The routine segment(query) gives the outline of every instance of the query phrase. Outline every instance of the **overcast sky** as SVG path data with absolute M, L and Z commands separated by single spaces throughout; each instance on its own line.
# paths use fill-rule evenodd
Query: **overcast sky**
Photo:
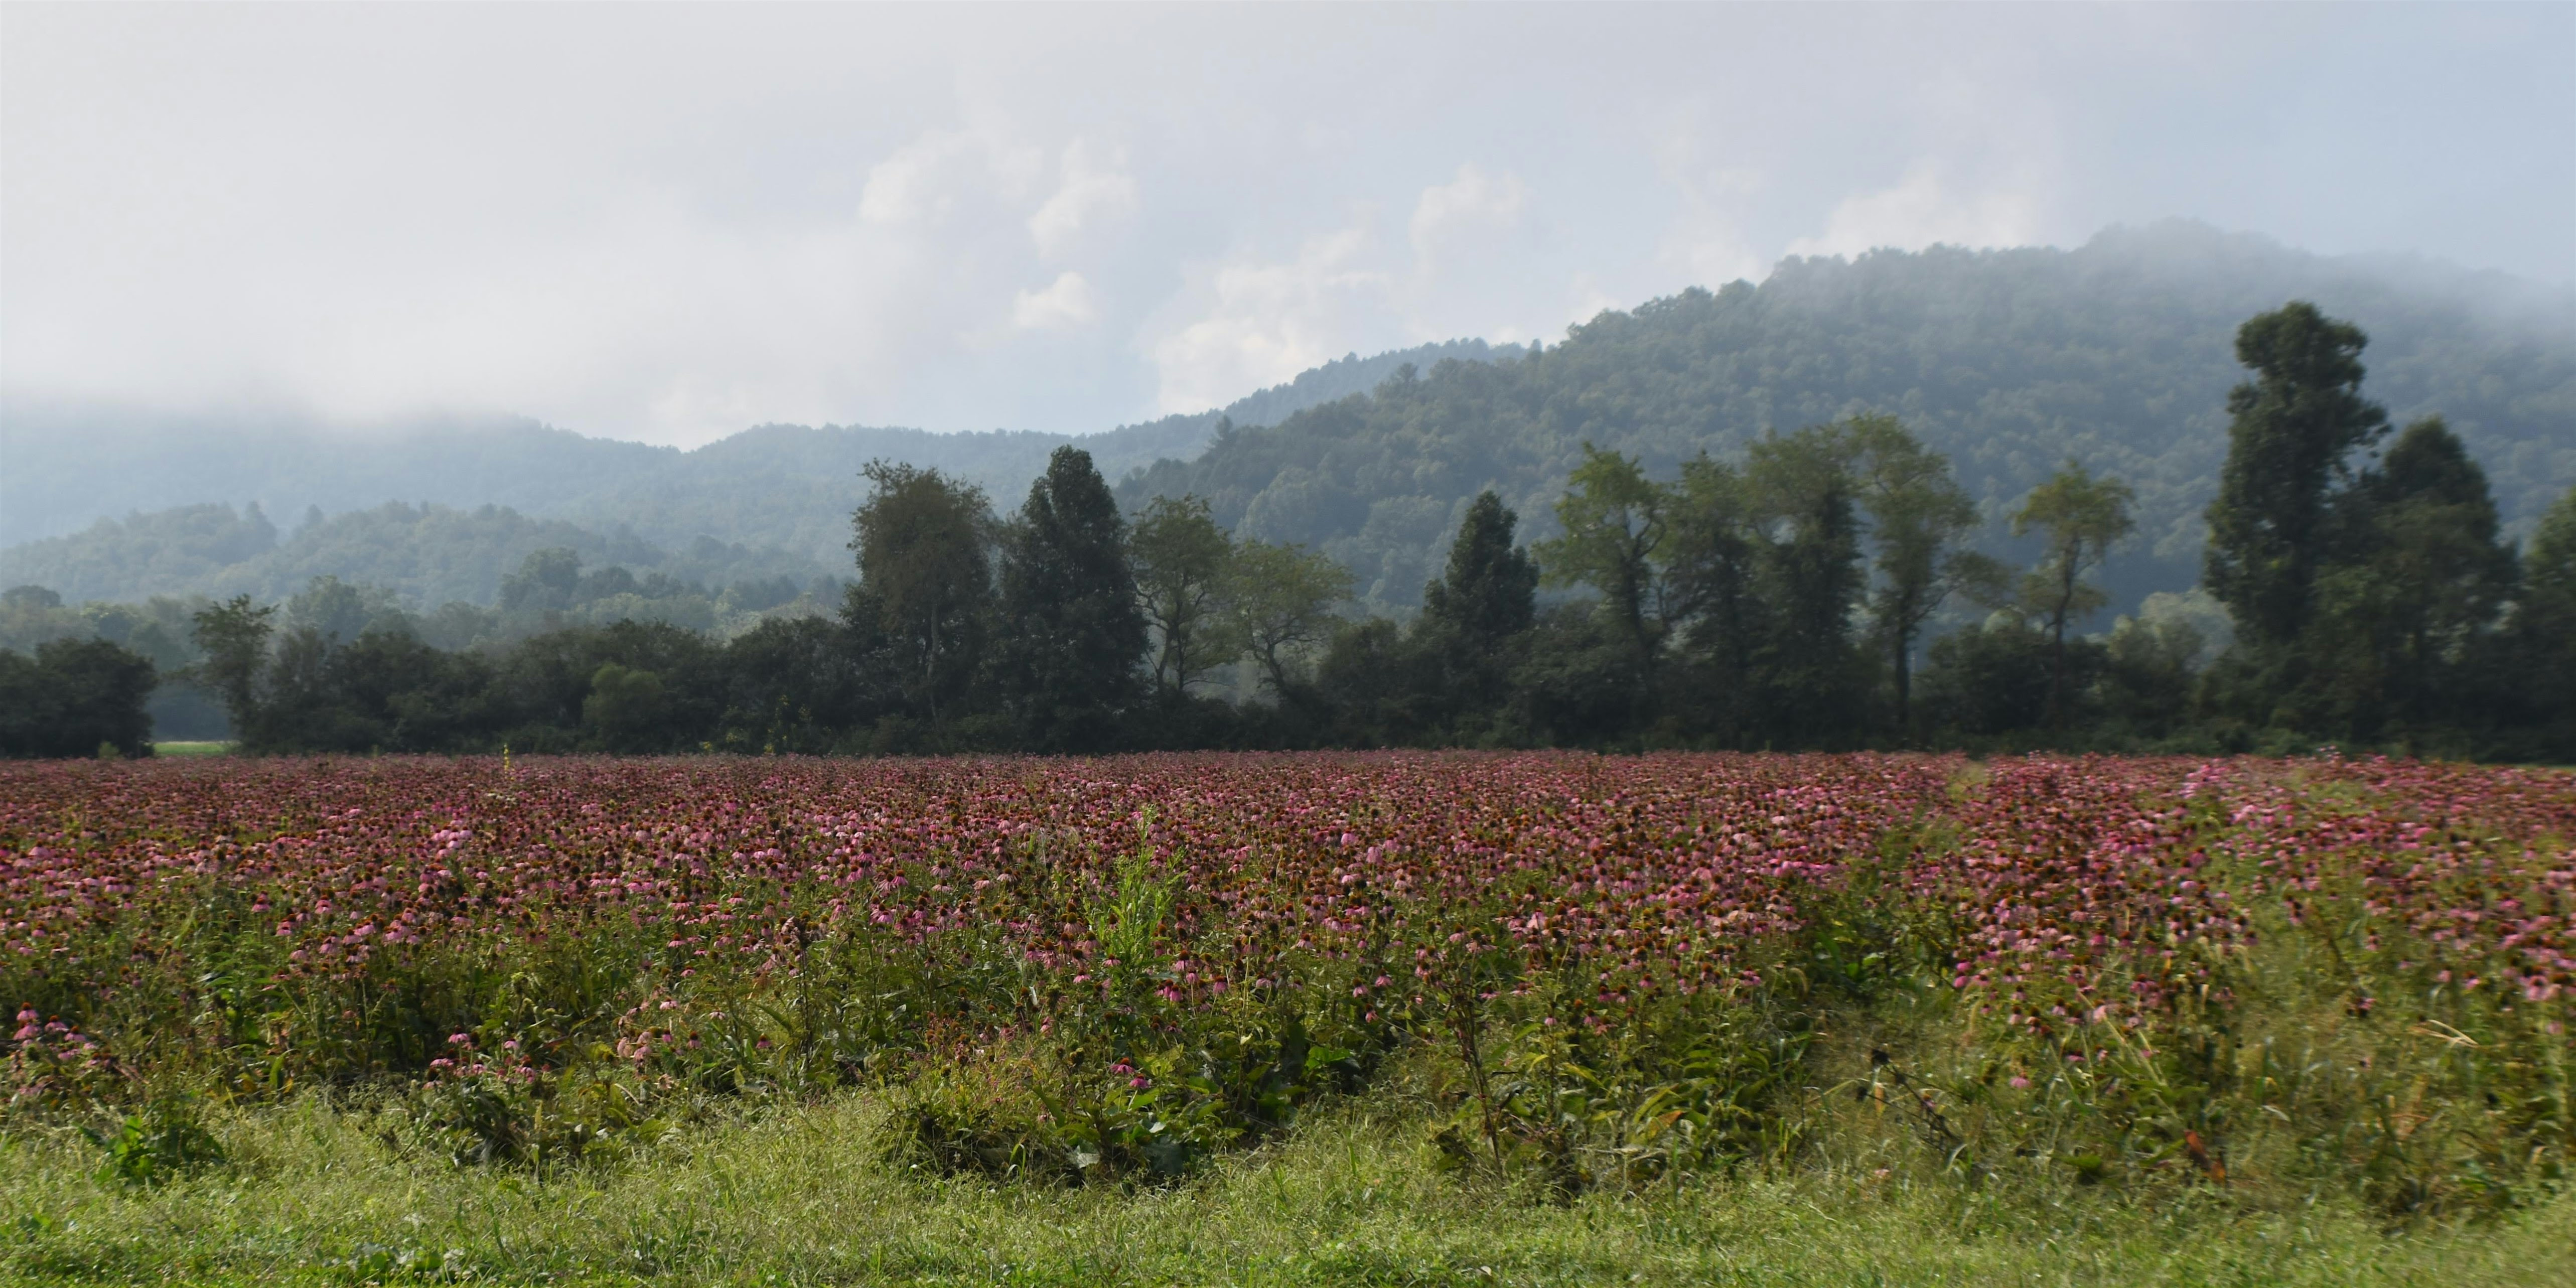
M 1078 431 L 1219 404 L 1332 357 L 1454 337 L 1556 338 L 1570 321 L 1695 285 L 1763 275 L 1784 254 L 1853 254 L 1875 246 L 2078 244 L 2106 225 L 2185 215 L 2321 252 L 2410 251 L 2557 284 L 2576 279 L 2576 5 L 2011 7 L 652 8 L 59 6 L 0 5 L 0 386 L 14 394 L 183 408 L 275 403 L 357 421 L 431 410 L 519 412 L 587 434 L 691 445 L 767 420 Z

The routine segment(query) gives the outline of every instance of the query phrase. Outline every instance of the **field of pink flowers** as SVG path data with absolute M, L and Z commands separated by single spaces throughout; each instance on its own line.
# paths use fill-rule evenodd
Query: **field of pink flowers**
M 927 1150 L 951 1165 L 1066 1173 L 1167 1168 L 1289 1124 L 1300 1106 L 1412 1067 L 1455 1117 L 1437 1139 L 1463 1161 L 1599 1179 L 1587 1155 L 1656 1163 L 1813 1152 L 1846 1088 L 1962 1169 L 2055 1159 L 2076 1178 L 2335 1172 L 2402 1208 L 2555 1183 L 2569 1151 L 2568 1022 L 2576 1013 L 2576 780 L 2564 772 L 2374 761 L 1434 754 L 1196 755 L 1093 760 L 228 760 L 0 765 L 0 996 L 19 1021 L 4 1045 L 11 1115 L 98 1115 L 190 1096 L 277 1097 L 316 1083 L 393 1089 L 465 1152 L 487 1160 L 599 1146 L 676 1094 L 798 1093 L 847 1082 L 908 1088 Z

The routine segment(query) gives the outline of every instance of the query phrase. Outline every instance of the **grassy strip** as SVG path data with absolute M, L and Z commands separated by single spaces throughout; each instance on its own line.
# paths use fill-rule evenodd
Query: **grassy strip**
M 522 1283 L 1480 1284 L 1709 1283 L 1760 1285 L 1939 1284 L 2534 1284 L 2576 1281 L 2576 1201 L 2563 1197 L 2495 1222 L 2386 1234 L 2335 1201 L 2256 1213 L 2190 1196 L 2141 1205 L 2107 1191 L 1969 1190 L 1940 1177 L 1806 1170 L 1787 1180 L 1705 1178 L 1619 1197 L 1597 1192 L 1562 1204 L 1436 1172 L 1417 1116 L 1383 1101 L 1349 1108 L 1177 1188 L 1069 1190 L 921 1177 L 891 1157 L 881 1101 L 860 1094 L 703 1121 L 617 1166 L 541 1175 L 449 1165 L 385 1146 L 365 1111 L 334 1110 L 315 1097 L 219 1121 L 231 1165 L 155 1186 L 126 1189 L 95 1180 L 99 1151 L 78 1137 L 11 1137 L 0 1162 L 0 1273 L 20 1281 L 327 1283 L 458 1280 Z

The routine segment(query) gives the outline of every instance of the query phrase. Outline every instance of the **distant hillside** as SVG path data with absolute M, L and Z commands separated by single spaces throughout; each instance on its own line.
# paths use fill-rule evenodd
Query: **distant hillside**
M 86 530 L 0 550 L 0 586 L 41 585 L 75 603 L 94 600 L 135 602 L 154 595 L 252 595 L 264 601 L 282 601 L 324 575 L 388 590 L 418 610 L 458 601 L 486 607 L 496 602 L 502 578 L 538 549 L 571 548 L 593 567 L 617 566 L 710 589 L 786 578 L 801 588 L 841 571 L 839 567 L 773 549 L 754 549 L 701 538 L 678 550 L 665 549 L 623 530 L 602 534 L 563 520 L 538 520 L 489 504 L 472 510 L 397 502 L 326 518 L 313 515 L 284 537 L 256 503 L 241 512 L 222 502 L 99 521 Z
M 1370 604 L 1411 607 L 1468 498 L 1492 485 L 1522 512 L 1527 537 L 1547 536 L 1566 472 L 1586 441 L 1639 455 L 1660 473 L 1702 449 L 1726 453 L 1758 434 L 1872 409 L 1898 414 L 1947 454 L 1993 518 L 1987 544 L 2013 556 L 2000 516 L 2067 455 L 2127 478 L 2140 493 L 2140 537 L 2107 571 L 2120 604 L 2196 581 L 2202 509 L 2222 457 L 2234 329 L 2249 315 L 2304 297 L 2370 332 L 2368 391 L 2399 419 L 2444 413 L 2487 467 L 2515 532 L 2576 480 L 2576 293 L 2414 260 L 2321 257 L 2183 222 L 2106 232 L 2081 248 L 1869 254 L 1857 260 L 1787 260 L 1763 284 L 1696 290 L 1584 323 L 1543 354 L 1471 340 L 1331 363 L 1223 409 L 1080 436 L 766 424 L 690 452 L 582 437 L 523 421 L 437 422 L 370 437 L 279 418 L 160 418 L 0 403 L 0 540 L 77 536 L 1 553 L 0 579 L 42 581 L 74 599 L 259 586 L 288 590 L 321 573 L 400 586 L 413 598 L 481 600 L 531 544 L 570 544 L 598 563 L 619 539 L 683 564 L 712 549 L 691 577 L 846 575 L 847 516 L 863 495 L 859 466 L 878 456 L 938 467 L 978 483 L 1007 512 L 1058 444 L 1080 442 L 1133 506 L 1156 494 L 1199 493 L 1246 535 L 1313 544 L 1351 565 Z M 352 538 L 306 549 L 301 531 L 248 562 L 224 553 L 251 536 L 250 501 L 274 515 L 367 513 L 403 501 L 411 520 L 368 519 L 388 542 L 430 541 L 445 553 L 415 559 Z M 545 523 L 571 525 L 580 540 L 542 535 Z
M 2070 454 L 2127 479 L 2139 490 L 2140 540 L 2108 569 L 2120 602 L 2196 582 L 2204 507 L 2225 451 L 2225 392 L 2244 376 L 2233 360 L 2233 332 L 2247 316 L 2304 297 L 2369 331 L 2367 391 L 2399 420 L 2442 412 L 2487 466 L 2508 520 L 2523 528 L 2576 479 L 2576 295 L 2417 262 L 2322 258 L 2190 223 L 2107 232 L 2079 250 L 1933 251 L 1784 262 L 1764 284 L 1691 291 L 1575 327 L 1566 342 L 1524 362 L 1433 365 L 1416 378 L 1221 438 L 1194 460 L 1162 462 L 1120 489 L 1131 506 L 1156 493 L 1207 496 L 1218 521 L 1258 538 L 1312 543 L 1354 567 L 1366 598 L 1385 608 L 1413 605 L 1466 501 L 1491 486 L 1519 510 L 1532 538 L 1554 529 L 1550 508 L 1585 441 L 1640 456 L 1661 475 L 1700 449 L 1724 454 L 1760 434 L 1872 409 L 1897 414 L 1945 453 L 1997 522 L 1988 543 L 2011 554 L 1999 520 L 2024 492 Z
M 945 469 L 984 485 L 1001 508 L 1014 505 L 1057 445 L 1078 441 L 1113 479 L 1160 459 L 1192 457 L 1229 417 L 1235 425 L 1268 425 L 1304 408 L 1370 389 L 1403 364 L 1518 356 L 1518 348 L 1467 340 L 1362 358 L 1345 357 L 1222 409 L 1079 436 L 1004 431 L 945 435 L 901 428 L 760 426 L 690 452 L 587 437 L 517 419 L 425 420 L 391 430 L 359 431 L 271 413 L 173 416 L 15 401 L 0 402 L 0 542 L 15 543 L 79 532 L 100 519 L 211 503 L 263 505 L 273 515 L 294 515 L 314 506 L 334 515 L 396 501 L 464 508 L 499 504 L 531 517 L 567 520 L 604 533 L 621 528 L 666 549 L 683 550 L 701 537 L 744 546 L 774 546 L 836 568 L 846 559 L 847 516 L 860 497 L 859 466 L 880 456 Z

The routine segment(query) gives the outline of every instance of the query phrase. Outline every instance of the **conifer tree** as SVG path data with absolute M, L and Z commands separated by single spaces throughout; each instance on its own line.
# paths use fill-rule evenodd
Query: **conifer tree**
M 1000 613 L 1004 628 L 999 645 L 1004 701 L 1017 715 L 1026 744 L 1044 750 L 1094 750 L 1110 743 L 1118 716 L 1134 701 L 1147 636 L 1128 559 L 1126 523 L 1089 453 L 1069 445 L 1057 448 L 1002 541 Z
M 2333 701 L 2327 715 L 2350 736 L 2373 737 L 2385 720 L 2399 720 L 2413 737 L 2438 724 L 2457 725 L 2467 714 L 2458 680 L 2487 641 L 2513 589 L 2514 556 L 2499 540 L 2500 521 L 2483 471 L 2439 416 L 2411 424 L 2342 505 L 2335 561 L 2319 577 L 2318 631 L 2313 650 L 2322 665 L 2318 681 Z
M 1506 639 L 1530 628 L 1535 616 L 1534 594 L 1540 575 L 1527 550 L 1512 544 L 1518 516 L 1488 489 L 1474 499 L 1451 546 L 1443 578 L 1424 586 L 1425 619 L 1439 624 L 1466 648 L 1490 649 Z
M 1413 643 L 1424 654 L 1422 672 L 1439 677 L 1440 697 L 1454 734 L 1470 738 L 1506 705 L 1511 686 L 1511 674 L 1536 619 L 1535 591 L 1541 574 L 1528 550 L 1513 543 L 1518 516 L 1490 489 L 1473 499 L 1449 550 L 1444 575 L 1424 587 L 1425 611 L 1413 634 Z

